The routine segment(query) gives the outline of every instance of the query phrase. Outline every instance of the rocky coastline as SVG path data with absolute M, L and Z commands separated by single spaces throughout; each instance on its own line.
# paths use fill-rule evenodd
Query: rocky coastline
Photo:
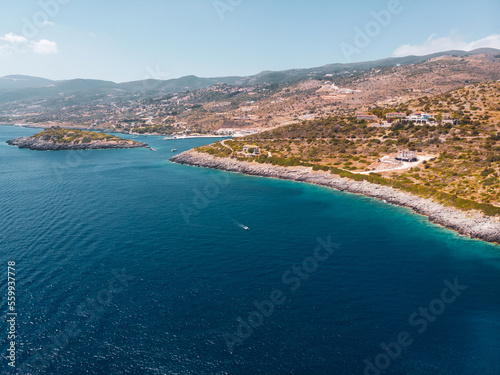
M 148 147 L 148 144 L 123 139 L 119 141 L 114 140 L 110 141 L 100 140 L 93 140 L 87 143 L 61 143 L 49 141 L 31 137 L 20 137 L 6 142 L 7 144 L 32 150 L 43 151 L 70 150 L 80 150 L 103 149 L 124 149 L 133 148 Z
M 359 194 L 383 200 L 389 203 L 410 208 L 416 213 L 426 216 L 432 222 L 456 231 L 462 235 L 495 243 L 500 243 L 500 219 L 496 217 L 488 217 L 481 212 L 473 211 L 464 211 L 451 207 L 445 206 L 432 200 L 413 195 L 390 187 L 373 184 L 365 181 L 359 182 L 321 171 L 312 171 L 312 168 L 304 167 L 285 167 L 241 161 L 229 158 L 221 158 L 191 150 L 177 155 L 169 160 L 175 163 L 241 173 L 258 176 L 290 180 L 309 183 L 323 186 L 342 191 Z

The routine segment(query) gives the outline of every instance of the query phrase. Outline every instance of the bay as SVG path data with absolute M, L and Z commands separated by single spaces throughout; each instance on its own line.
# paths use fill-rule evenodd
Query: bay
M 17 365 L 15 372 L 1 359 L 4 373 L 75 374 L 364 374 L 495 374 L 500 374 L 500 247 L 459 236 L 404 208 L 392 206 L 376 200 L 309 185 L 178 165 L 167 161 L 173 154 L 215 141 L 211 139 L 166 140 L 153 136 L 138 136 L 135 140 L 148 142 L 157 152 L 141 149 L 42 152 L 23 150 L 4 144 L 7 139 L 34 134 L 39 130 L 0 126 L 0 240 L 1 294 L 7 294 L 7 261 L 16 261 Z M 383 349 L 405 331 L 409 334 L 399 354 L 393 345 L 393 358 Z M 7 353 L 7 323 L 2 320 L 1 353 Z M 465 286 L 454 295 L 448 285 Z M 7 312 L 6 298 L 2 298 L 2 312 Z M 317 250 L 322 242 L 327 249 Z

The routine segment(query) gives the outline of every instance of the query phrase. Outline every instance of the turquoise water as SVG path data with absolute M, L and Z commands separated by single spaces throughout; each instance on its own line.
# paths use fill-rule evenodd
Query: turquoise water
M 174 145 L 180 152 L 210 142 L 206 139 L 164 140 L 159 137 L 137 137 L 159 151 L 153 152 L 143 149 L 40 152 L 19 149 L 5 144 L 6 140 L 35 133 L 34 129 L 0 127 L 0 247 L 2 327 L 0 337 L 2 356 L 7 357 L 7 261 L 16 261 L 17 350 L 15 371 L 2 357 L 2 373 L 61 374 L 364 374 L 500 374 L 500 247 L 462 237 L 406 210 L 367 198 L 298 183 L 247 176 L 169 163 Z M 460 285 L 453 294 L 447 283 Z M 390 355 L 383 350 L 380 343 L 388 344 Z

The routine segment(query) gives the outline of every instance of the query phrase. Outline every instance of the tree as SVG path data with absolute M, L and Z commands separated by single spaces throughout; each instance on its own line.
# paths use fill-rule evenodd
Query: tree
M 441 124 L 443 119 L 443 115 L 440 113 L 438 113 L 435 117 L 436 121 L 440 124 Z

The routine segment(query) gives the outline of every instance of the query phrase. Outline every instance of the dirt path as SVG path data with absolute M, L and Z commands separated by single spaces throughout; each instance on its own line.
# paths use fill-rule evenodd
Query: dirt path
M 231 150 L 231 152 L 234 152 L 234 150 L 229 146 L 225 144 L 225 141 L 227 140 L 222 140 L 221 143 L 223 146 Z
M 389 160 L 389 156 L 383 156 L 380 160 L 385 163 L 395 164 L 395 168 L 390 168 L 377 170 L 373 170 L 364 172 L 358 172 L 350 171 L 353 173 L 367 175 L 371 173 L 389 172 L 392 171 L 403 170 L 418 166 L 424 162 L 436 157 L 435 155 L 423 155 L 418 157 L 418 162 L 403 162 L 402 164 Z

